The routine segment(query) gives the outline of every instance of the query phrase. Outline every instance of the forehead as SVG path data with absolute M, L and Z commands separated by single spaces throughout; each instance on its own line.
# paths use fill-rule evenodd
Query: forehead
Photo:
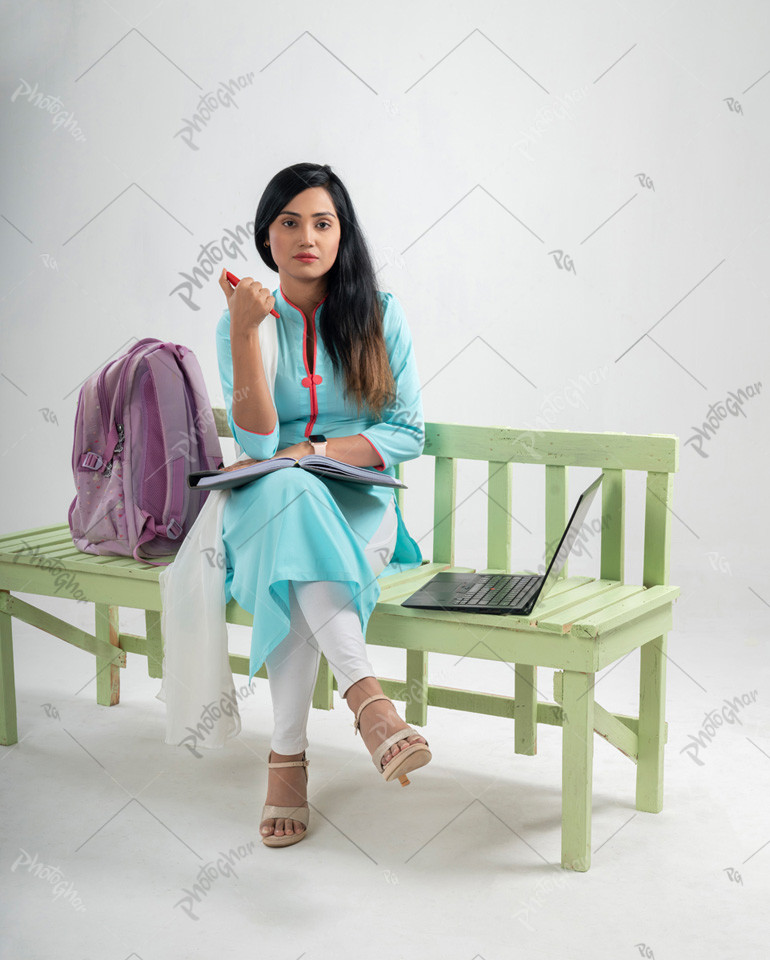
M 335 209 L 333 201 L 327 190 L 322 187 L 310 187 L 296 195 L 284 207 L 282 212 L 293 212 L 298 215 L 303 213 L 312 216 L 320 214 L 334 215 Z

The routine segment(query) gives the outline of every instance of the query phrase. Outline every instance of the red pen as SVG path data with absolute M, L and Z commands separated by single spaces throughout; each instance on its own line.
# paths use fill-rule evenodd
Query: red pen
M 237 286 L 240 281 L 232 272 L 226 271 L 226 275 L 227 279 L 233 286 Z M 280 314 L 274 309 L 271 309 L 270 313 L 277 318 L 280 318 Z

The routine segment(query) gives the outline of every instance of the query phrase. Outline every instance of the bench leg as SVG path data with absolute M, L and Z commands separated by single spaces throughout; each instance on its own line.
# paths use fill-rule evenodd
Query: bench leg
M 11 745 L 18 742 L 13 652 L 12 627 L 12 615 L 2 610 L 0 614 L 0 745 Z M 3 601 L 9 600 L 10 594 L 8 590 L 0 590 Z
M 591 859 L 591 826 L 594 702 L 593 690 L 595 674 L 563 671 L 562 778 L 562 867 L 582 872 L 589 870 Z
M 665 735 L 665 694 L 667 634 L 663 634 L 640 647 L 640 673 L 637 776 L 636 783 L 636 806 L 638 810 L 657 813 L 663 808 L 663 770 Z
M 537 751 L 537 666 L 515 664 L 514 715 L 514 725 L 515 753 L 529 755 L 535 755 Z
M 148 610 L 145 613 L 145 629 L 147 641 L 147 656 L 148 676 L 154 678 L 162 678 L 162 667 L 163 647 L 161 625 L 161 612 Z
M 329 710 L 333 709 L 334 676 L 327 659 L 325 655 L 321 652 L 316 682 L 313 693 L 312 706 L 316 708 Z
M 97 703 L 103 705 L 114 705 L 119 702 L 120 690 L 120 667 L 111 658 L 96 656 Z M 119 648 L 119 607 L 103 603 L 95 603 L 95 636 Z
M 427 725 L 428 693 L 428 677 L 429 655 L 426 651 L 406 649 L 406 674 L 407 688 L 405 694 L 405 723 L 423 726 Z

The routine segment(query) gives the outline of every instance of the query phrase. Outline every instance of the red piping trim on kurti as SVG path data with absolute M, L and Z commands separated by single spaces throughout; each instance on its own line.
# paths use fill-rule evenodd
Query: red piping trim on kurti
M 384 458 L 382 456 L 380 452 L 367 436 L 362 433 L 358 435 L 363 436 L 365 440 L 367 440 L 378 455 L 382 462 L 382 466 L 375 465 L 374 469 L 380 470 L 384 470 L 385 468 Z
M 307 338 L 307 319 L 303 311 L 287 298 L 281 287 L 281 293 L 287 303 L 299 311 L 303 318 L 303 333 L 302 354 L 307 376 L 301 380 L 301 385 L 310 389 L 311 417 L 305 429 L 305 436 L 309 437 L 313 432 L 313 428 L 318 412 L 318 407 L 316 391 L 316 384 L 320 384 L 323 379 L 320 375 L 310 372 L 307 362 L 306 342 Z M 324 297 L 316 306 L 311 317 L 314 331 L 313 371 L 316 367 L 317 339 L 317 333 L 315 325 L 315 315 L 320 306 L 328 297 Z
M 269 436 L 275 431 L 275 427 L 271 431 L 267 433 L 263 433 L 255 431 L 252 431 L 242 427 L 235 422 L 233 417 L 233 422 L 238 429 L 244 432 L 253 434 L 259 436 Z

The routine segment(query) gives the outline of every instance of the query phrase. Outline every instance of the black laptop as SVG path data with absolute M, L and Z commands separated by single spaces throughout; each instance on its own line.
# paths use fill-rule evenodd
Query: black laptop
M 455 611 L 466 611 L 497 614 L 512 614 L 525 615 L 531 612 L 541 595 L 545 595 L 553 586 L 580 531 L 594 496 L 603 478 L 603 472 L 580 496 L 558 546 L 544 575 L 489 574 L 441 571 L 401 604 L 406 607 Z

